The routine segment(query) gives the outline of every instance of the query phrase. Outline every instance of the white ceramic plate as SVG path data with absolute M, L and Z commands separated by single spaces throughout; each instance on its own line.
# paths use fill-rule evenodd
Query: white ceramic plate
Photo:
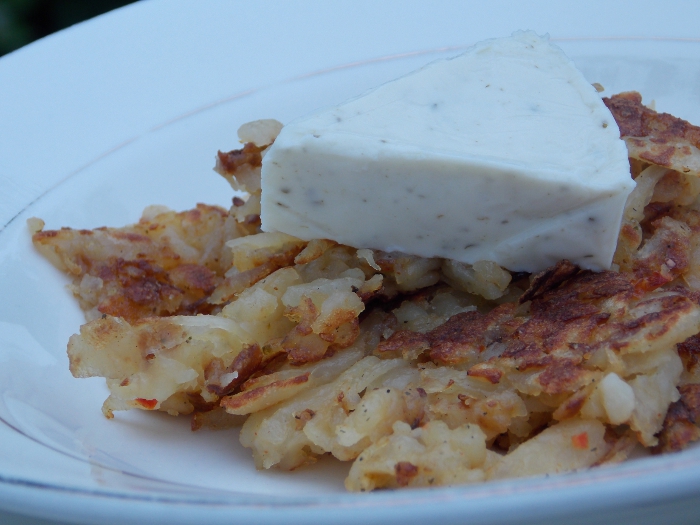
M 229 205 L 231 193 L 227 184 L 211 171 L 215 150 L 235 148 L 235 130 L 243 121 L 271 117 L 286 121 L 320 106 L 335 103 L 442 56 L 453 55 L 481 37 L 504 34 L 481 27 L 474 38 L 458 37 L 458 24 L 447 29 L 432 28 L 412 46 L 401 40 L 416 21 L 438 21 L 461 10 L 459 3 L 442 2 L 429 14 L 419 4 L 385 32 L 396 40 L 368 36 L 359 53 L 351 38 L 320 54 L 301 57 L 292 66 L 279 55 L 306 50 L 304 36 L 321 21 L 338 24 L 325 30 L 329 36 L 343 27 L 348 31 L 371 30 L 361 11 L 376 8 L 385 19 L 392 10 L 367 3 L 355 4 L 358 15 L 344 3 L 322 13 L 325 4 L 304 3 L 291 15 L 283 3 L 269 4 L 268 27 L 296 21 L 296 42 L 279 36 L 271 49 L 260 48 L 264 40 L 247 29 L 257 54 L 232 47 L 230 64 L 210 36 L 224 20 L 235 20 L 244 6 L 213 2 L 208 8 L 196 8 L 190 3 L 149 2 L 109 15 L 0 61 L 0 82 L 5 74 L 23 111 L 0 106 L 0 131 L 19 134 L 0 143 L 0 200 L 3 228 L 0 232 L 0 386 L 0 508 L 10 512 L 80 523 L 227 523 L 234 521 L 308 523 L 422 523 L 597 523 L 693 523 L 700 498 L 700 450 L 693 449 L 677 455 L 644 459 L 621 466 L 543 479 L 520 480 L 465 487 L 356 495 L 343 493 L 342 481 L 349 467 L 328 459 L 298 473 L 256 472 L 249 452 L 238 444 L 237 431 L 191 433 L 187 419 L 135 411 L 117 414 L 115 420 L 104 420 L 99 407 L 108 393 L 102 379 L 76 380 L 69 375 L 64 344 L 84 320 L 61 275 L 33 251 L 24 221 L 33 215 L 45 219 L 48 228 L 120 225 L 136 221 L 145 206 L 156 203 L 183 210 L 201 202 Z M 691 38 L 610 37 L 592 30 L 593 37 L 558 37 L 569 26 L 555 19 L 551 33 L 592 82 L 601 82 L 609 93 L 636 88 L 661 109 L 700 124 L 700 41 Z M 169 55 L 183 24 L 199 16 L 191 43 L 197 55 L 173 64 L 189 72 L 173 78 L 172 68 L 160 68 L 158 77 L 150 75 L 155 63 Z M 39 66 L 48 64 L 58 50 L 95 63 L 72 70 L 68 59 L 43 81 L 60 83 L 21 93 L 18 71 L 42 81 Z M 128 49 L 94 48 L 106 31 L 125 39 L 145 39 Z M 226 63 L 226 73 L 191 83 L 192 76 L 221 66 Z M 108 59 L 117 63 L 98 76 L 93 69 Z M 49 120 L 29 110 L 38 107 L 56 112 Z M 0 521 L 20 523 L 17 514 L 0 514 Z M 162 34 L 163 19 L 179 30 Z M 107 83 L 111 80 L 132 91 L 127 95 Z M 540 26 L 513 22 L 509 29 Z M 225 38 L 218 45 L 245 45 Z M 153 31 L 153 40 L 143 38 L 143 30 Z M 37 157 L 28 160 L 19 155 L 24 151 Z M 210 61 L 201 67 L 198 56 Z M 243 81 L 235 71 L 247 72 Z

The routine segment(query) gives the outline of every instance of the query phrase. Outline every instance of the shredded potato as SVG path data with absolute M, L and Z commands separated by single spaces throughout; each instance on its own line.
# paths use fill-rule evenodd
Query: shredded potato
M 346 246 L 325 239 L 302 241 L 285 234 L 260 232 L 260 168 L 265 152 L 282 126 L 276 120 L 249 122 L 238 131 L 244 148 L 217 155 L 216 169 L 238 193 L 229 211 L 203 205 L 182 214 L 154 207 L 146 210 L 139 224 L 119 229 L 47 231 L 39 218 L 30 221 L 35 246 L 53 264 L 73 277 L 72 289 L 89 320 L 69 342 L 70 368 L 75 377 L 105 376 L 110 393 L 102 408 L 107 417 L 126 409 L 160 410 L 172 414 L 192 414 L 192 428 L 241 426 L 240 443 L 251 449 L 257 468 L 296 469 L 327 453 L 352 464 L 345 484 L 348 490 L 436 486 L 571 471 L 622 461 L 639 448 L 658 452 L 679 451 L 700 436 L 700 305 L 700 128 L 642 106 L 639 94 L 627 93 L 606 99 L 630 151 L 631 174 L 638 182 L 626 205 L 613 270 L 593 274 L 564 261 L 535 276 L 515 274 L 487 260 L 470 264 Z

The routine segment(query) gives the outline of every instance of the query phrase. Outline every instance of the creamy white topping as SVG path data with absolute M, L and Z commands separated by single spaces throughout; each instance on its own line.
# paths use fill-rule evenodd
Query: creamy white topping
M 280 231 L 303 239 L 328 238 L 350 246 L 449 258 L 469 263 L 488 259 L 512 270 L 538 271 L 565 257 L 581 266 L 596 270 L 610 267 L 626 197 L 635 185 L 630 176 L 627 151 L 614 119 L 595 90 L 560 49 L 532 32 L 517 32 L 512 37 L 485 41 L 452 59 L 438 61 L 344 103 L 293 121 L 284 127 L 263 160 L 262 224 L 264 231 Z

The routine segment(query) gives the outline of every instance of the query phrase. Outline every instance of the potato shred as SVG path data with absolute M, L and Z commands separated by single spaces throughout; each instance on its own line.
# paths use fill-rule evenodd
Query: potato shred
M 216 169 L 237 192 L 230 210 L 204 205 L 179 214 L 160 207 L 147 208 L 138 224 L 122 228 L 43 230 L 43 221 L 31 220 L 34 245 L 50 262 L 73 278 L 71 288 L 89 320 L 67 344 L 71 371 L 75 377 L 105 376 L 110 392 L 102 410 L 109 419 L 119 410 L 138 409 L 191 415 L 192 428 L 240 426 L 240 443 L 251 449 L 258 468 L 297 469 L 326 453 L 352 463 L 345 483 L 348 490 L 449 485 L 512 477 L 550 474 L 623 461 L 638 448 L 656 453 L 680 450 L 700 437 L 700 303 L 700 128 L 643 106 L 638 93 L 625 93 L 606 99 L 630 151 L 631 173 L 637 184 L 627 203 L 612 271 L 593 273 L 563 261 L 537 275 L 512 273 L 487 260 L 469 264 L 345 246 L 321 239 L 306 242 L 284 234 L 260 232 L 260 167 L 267 148 L 282 126 L 271 120 L 249 123 L 238 130 L 244 148 L 218 154 Z

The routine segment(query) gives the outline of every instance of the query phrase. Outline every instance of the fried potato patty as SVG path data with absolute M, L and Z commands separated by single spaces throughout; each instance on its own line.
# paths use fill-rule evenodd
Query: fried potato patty
M 131 408 L 192 415 L 192 429 L 242 423 L 240 440 L 251 449 L 258 468 L 296 469 L 327 453 L 352 464 L 346 483 L 348 490 L 444 485 L 570 471 L 623 460 L 636 449 L 664 452 L 680 450 L 700 437 L 700 357 L 700 127 L 643 106 L 638 93 L 624 93 L 604 100 L 617 121 L 630 153 L 631 174 L 637 184 L 626 205 L 613 270 L 593 274 L 564 260 L 537 275 L 512 273 L 488 261 L 470 264 L 348 247 L 321 239 L 305 242 L 287 235 L 260 232 L 260 167 L 268 146 L 282 126 L 275 121 L 260 121 L 241 127 L 244 148 L 218 154 L 216 169 L 236 191 L 230 211 L 203 205 L 184 213 L 149 208 L 137 224 L 123 228 L 42 230 L 43 223 L 33 222 L 35 247 L 73 279 L 71 287 L 90 321 L 68 343 L 71 371 L 76 377 L 105 376 L 111 393 L 103 407 L 104 415 Z

